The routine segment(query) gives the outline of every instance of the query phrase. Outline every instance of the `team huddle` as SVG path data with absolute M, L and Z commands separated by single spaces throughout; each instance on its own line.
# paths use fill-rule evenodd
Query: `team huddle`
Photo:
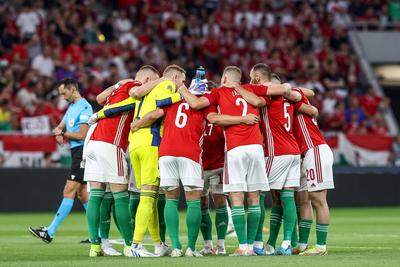
M 242 74 L 238 67 L 228 65 L 223 72 L 219 87 L 198 78 L 193 80 L 189 89 L 185 85 L 186 71 L 177 65 L 167 66 L 161 77 L 154 67 L 146 65 L 139 69 L 134 80 L 130 79 L 121 81 L 100 94 L 97 99 L 104 107 L 88 119 L 87 123 L 92 125 L 86 138 L 83 154 L 85 164 L 84 179 L 89 184 L 90 194 L 86 212 L 91 246 L 89 256 L 122 255 L 102 240 L 108 240 L 107 230 L 101 231 L 101 218 L 109 218 L 113 202 L 117 227 L 125 243 L 123 254 L 128 257 L 191 256 L 201 256 L 209 254 L 226 255 L 225 240 L 228 224 L 228 195 L 231 208 L 231 215 L 239 246 L 231 256 L 273 255 L 327 255 L 326 243 L 329 221 L 329 210 L 326 198 L 327 189 L 334 188 L 332 168 L 333 154 L 323 137 L 316 122 L 318 110 L 310 104 L 308 98 L 313 96 L 313 91 L 303 88 L 293 88 L 287 83 L 283 84 L 267 65 L 260 63 L 254 66 L 249 74 L 251 79 L 250 84 L 241 84 Z M 185 194 L 186 203 L 187 247 L 183 254 L 179 234 L 179 214 L 178 210 L 181 185 Z M 265 218 L 265 191 L 272 191 L 272 209 L 270 219 L 270 233 L 267 243 L 263 239 L 263 229 Z M 211 218 L 208 206 L 211 195 L 216 209 L 215 224 L 217 232 L 217 245 L 213 247 Z M 316 211 L 317 244 L 311 248 L 308 244 L 313 215 L 313 207 Z M 154 244 L 154 253 L 147 250 L 143 245 L 144 235 L 148 231 Z M 204 240 L 204 247 L 199 251 L 195 248 L 200 229 Z M 276 248 L 277 238 L 283 222 L 283 242 Z M 166 232 L 173 243 L 168 247 L 165 242 Z M 107 207 L 104 212 L 104 203 L 109 203 Z

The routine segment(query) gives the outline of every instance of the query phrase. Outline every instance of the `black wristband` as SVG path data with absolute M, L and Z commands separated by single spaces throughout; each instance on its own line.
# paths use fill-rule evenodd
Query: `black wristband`
M 64 136 L 65 132 L 63 129 L 60 134 L 62 136 Z

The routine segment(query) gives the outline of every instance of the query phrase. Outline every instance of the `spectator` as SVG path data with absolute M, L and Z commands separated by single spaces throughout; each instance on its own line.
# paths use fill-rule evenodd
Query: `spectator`
M 20 33 L 22 38 L 29 38 L 35 34 L 40 23 L 40 18 L 39 14 L 34 11 L 32 7 L 31 3 L 27 2 L 22 6 L 21 11 L 17 18 L 16 23 L 16 24 L 19 28 Z
M 12 129 L 12 115 L 11 104 L 9 100 L 5 99 L 3 99 L 0 103 L 0 131 L 11 131 Z
M 51 57 L 51 49 L 49 46 L 45 46 L 42 53 L 38 55 L 33 59 L 32 64 L 32 68 L 37 71 L 39 75 L 47 77 L 51 77 L 54 73 L 54 68 L 55 68 L 53 60 Z
M 365 94 L 359 96 L 359 101 L 360 105 L 363 109 L 364 113 L 369 117 L 371 117 L 375 115 L 379 109 L 380 108 L 384 111 L 388 108 L 389 100 L 385 97 L 386 98 L 379 97 L 381 96 L 376 95 L 374 88 L 371 86 L 369 86 Z

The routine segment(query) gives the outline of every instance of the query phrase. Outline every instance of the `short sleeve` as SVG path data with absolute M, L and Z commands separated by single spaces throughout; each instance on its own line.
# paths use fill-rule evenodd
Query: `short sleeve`
M 79 116 L 79 124 L 87 124 L 90 117 L 93 113 L 92 108 L 90 105 L 91 104 L 88 104 L 84 106 L 82 111 L 81 112 Z
M 248 84 L 244 84 L 246 85 L 242 85 L 242 87 L 254 93 L 255 95 L 260 96 L 266 96 L 267 94 L 267 88 L 269 87 L 262 85 L 258 85 Z
M 203 96 L 207 98 L 209 100 L 210 104 L 210 106 L 216 106 L 218 105 L 219 93 L 216 91 L 219 89 L 215 89 L 211 91 L 204 94 Z
M 182 100 L 182 98 L 179 93 L 176 92 L 176 85 L 171 81 L 163 81 L 163 82 L 156 86 L 157 87 L 153 90 L 157 90 L 156 95 L 156 106 L 159 107 L 164 107 L 169 106 L 178 102 Z

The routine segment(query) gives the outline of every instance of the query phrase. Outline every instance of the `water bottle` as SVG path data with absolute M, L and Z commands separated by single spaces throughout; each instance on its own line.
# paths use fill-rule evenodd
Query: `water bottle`
M 196 83 L 198 83 L 205 78 L 205 76 L 206 72 L 204 67 L 203 66 L 199 66 L 196 71 L 195 80 Z

